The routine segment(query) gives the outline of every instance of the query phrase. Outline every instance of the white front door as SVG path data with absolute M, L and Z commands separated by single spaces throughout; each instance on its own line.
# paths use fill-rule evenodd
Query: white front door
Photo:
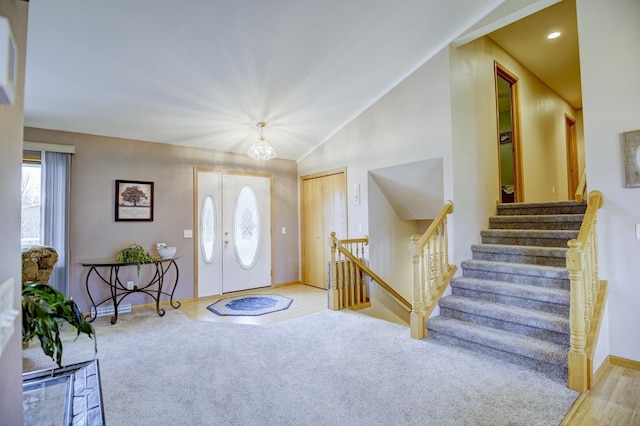
M 196 248 L 198 263 L 196 274 L 196 285 L 198 297 L 213 295 L 268 286 L 272 285 L 271 266 L 271 177 L 204 171 L 197 171 L 198 228 Z

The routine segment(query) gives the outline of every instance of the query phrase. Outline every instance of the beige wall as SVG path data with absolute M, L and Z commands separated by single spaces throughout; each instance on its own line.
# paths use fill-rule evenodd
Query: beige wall
M 365 211 L 375 208 L 369 205 L 365 183 L 368 170 L 442 156 L 444 168 L 444 198 L 453 200 L 455 208 L 450 224 L 452 259 L 458 264 L 471 256 L 470 245 L 480 241 L 480 230 L 486 227 L 488 216 L 495 214 L 495 204 L 499 197 L 496 105 L 495 100 L 494 59 L 519 78 L 521 127 L 524 165 L 525 197 L 527 201 L 567 200 L 566 152 L 564 122 L 564 113 L 576 118 L 576 112 L 573 108 L 490 39 L 486 37 L 458 48 L 447 47 L 298 164 L 301 175 L 344 166 L 348 167 L 348 192 L 356 184 L 361 184 L 363 196 L 361 206 L 354 206 L 349 193 L 349 228 L 351 237 L 357 237 L 358 224 L 364 224 L 364 234 L 374 234 Z M 397 276 L 399 272 L 389 271 L 386 264 L 374 264 L 377 240 L 370 242 L 371 267 L 382 276 Z M 402 293 L 411 283 L 401 282 L 393 283 Z M 408 244 L 396 249 L 408 252 Z M 389 216 L 388 224 L 395 220 Z
M 580 117 L 571 106 L 487 36 L 457 48 L 451 48 L 451 71 L 454 168 L 454 189 L 456 209 L 453 219 L 455 236 L 454 243 L 457 262 L 471 256 L 470 245 L 479 241 L 479 230 L 487 226 L 487 218 L 495 213 L 495 204 L 499 197 L 499 184 L 497 142 L 497 128 L 494 81 L 494 60 L 518 77 L 524 188 L 525 201 L 530 202 L 564 200 L 568 199 L 565 128 L 565 113 L 581 124 Z M 578 137 L 578 150 L 582 151 L 581 141 Z
M 568 199 L 565 127 L 565 113 L 576 120 L 575 109 L 526 68 L 514 59 L 492 40 L 489 37 L 486 41 L 486 60 L 492 63 L 494 59 L 518 78 L 519 94 L 519 106 L 521 129 L 521 141 L 524 175 L 524 195 L 527 202 L 562 200 Z
M 640 288 L 636 266 L 640 257 L 640 240 L 635 238 L 635 224 L 640 223 L 640 188 L 625 188 L 622 132 L 640 129 L 640 80 L 637 73 L 640 68 L 640 56 L 638 48 L 640 37 L 640 3 L 636 0 L 615 0 L 604 2 L 597 0 L 577 0 L 577 10 L 583 98 L 584 136 L 589 190 L 599 190 L 604 194 L 605 200 L 598 219 L 598 230 L 600 265 L 600 276 L 609 281 L 608 320 L 602 328 L 595 366 L 599 365 L 606 355 L 611 354 L 640 362 L 640 341 L 638 329 L 640 306 Z
M 20 199 L 21 161 L 24 107 L 24 80 L 28 3 L 14 0 L 1 0 L 0 5 L 0 16 L 8 17 L 17 48 L 18 58 L 18 68 L 15 100 L 13 105 L 0 105 L 0 196 L 1 200 L 0 209 L 0 283 L 12 277 L 14 284 L 14 308 L 19 310 L 20 302 L 21 276 L 20 243 Z M 0 423 L 10 425 L 22 425 L 22 392 L 21 375 L 22 369 L 21 346 L 21 318 L 19 315 L 14 322 L 14 334 L 0 357 Z
M 295 282 L 299 279 L 298 253 L 297 186 L 297 166 L 293 160 L 273 160 L 265 164 L 257 163 L 243 155 L 217 152 L 170 145 L 39 129 L 26 128 L 24 138 L 29 141 L 76 145 L 76 154 L 72 159 L 71 224 L 71 270 L 70 293 L 85 311 L 89 305 L 85 287 L 87 269 L 78 264 L 86 261 L 115 259 L 117 251 L 136 242 L 155 255 L 155 243 L 162 242 L 176 246 L 180 271 L 180 281 L 175 294 L 177 298 L 193 297 L 194 291 L 194 239 L 184 239 L 183 230 L 194 229 L 193 198 L 193 167 L 250 172 L 270 173 L 274 175 L 273 229 L 287 228 L 287 233 L 274 232 L 274 280 L 275 284 Z M 154 220 L 150 222 L 114 222 L 115 179 L 154 181 Z M 124 300 L 135 305 L 152 301 L 138 293 Z M 133 267 L 124 276 L 138 283 L 144 280 L 149 270 L 143 270 L 141 278 L 137 277 Z M 102 295 L 107 296 L 107 289 L 102 288 Z
M 386 219 L 378 214 L 376 224 L 370 224 L 368 214 L 370 207 L 367 171 L 436 158 L 443 158 L 444 190 L 444 199 L 452 199 L 451 174 L 451 135 L 448 49 L 444 49 L 304 159 L 298 163 L 298 174 L 303 175 L 347 166 L 348 214 L 349 237 L 354 238 L 367 234 L 375 235 L 375 230 L 369 228 L 384 223 L 389 224 L 397 222 L 393 209 L 385 209 L 389 214 Z M 376 316 L 398 322 L 398 315 L 391 303 L 382 294 L 381 299 L 372 299 L 372 305 L 379 304 L 375 309 Z M 372 268 L 383 278 L 397 276 L 397 271 L 388 270 L 389 264 L 371 264 Z M 370 239 L 371 260 L 381 258 L 372 251 L 390 249 L 382 242 Z M 404 254 L 409 263 L 409 240 L 390 248 L 397 251 L 398 258 Z M 359 184 L 361 189 L 361 205 L 354 205 L 352 192 L 355 184 Z M 410 299 L 411 282 L 389 283 L 398 286 L 401 294 L 408 293 Z M 404 231 L 398 229 L 383 235 L 396 245 L 397 235 L 402 235 Z M 358 232 L 359 224 L 363 224 L 363 232 Z M 381 293 L 373 290 L 374 297 Z

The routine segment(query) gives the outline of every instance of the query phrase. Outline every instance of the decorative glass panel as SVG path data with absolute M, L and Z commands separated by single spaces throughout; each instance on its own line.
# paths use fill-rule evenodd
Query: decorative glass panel
M 247 269 L 253 267 L 259 255 L 260 241 L 260 214 L 256 196 L 252 188 L 248 186 L 244 186 L 240 192 L 237 201 L 234 220 L 235 235 L 234 236 L 236 253 L 239 261 L 242 266 Z
M 211 195 L 208 195 L 203 199 L 201 209 L 200 238 L 203 258 L 206 263 L 211 263 L 213 259 L 213 254 L 215 243 L 215 234 L 216 214 L 214 200 Z

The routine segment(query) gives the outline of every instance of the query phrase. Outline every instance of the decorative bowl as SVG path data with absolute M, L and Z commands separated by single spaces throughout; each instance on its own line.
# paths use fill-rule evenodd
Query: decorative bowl
M 165 247 L 163 248 L 159 248 L 157 249 L 158 253 L 162 260 L 163 259 L 168 259 L 172 258 L 175 254 L 176 250 L 176 247 Z

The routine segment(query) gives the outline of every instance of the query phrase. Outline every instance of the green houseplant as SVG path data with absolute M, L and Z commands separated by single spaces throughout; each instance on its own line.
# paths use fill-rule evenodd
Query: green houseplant
M 142 264 L 151 262 L 155 260 L 148 251 L 144 250 L 141 246 L 136 244 L 129 245 L 130 246 L 119 251 L 117 255 L 116 262 L 121 263 L 137 264 L 137 270 L 139 276 L 140 270 Z
M 97 345 L 94 328 L 85 318 L 76 303 L 49 285 L 35 282 L 22 284 L 22 339 L 23 345 L 27 345 L 33 338 L 37 338 L 40 342 L 43 352 L 53 360 L 61 367 L 63 347 L 60 337 L 60 325 L 65 322 L 74 328 L 78 337 L 82 332 L 94 340 L 94 349 L 97 353 Z

